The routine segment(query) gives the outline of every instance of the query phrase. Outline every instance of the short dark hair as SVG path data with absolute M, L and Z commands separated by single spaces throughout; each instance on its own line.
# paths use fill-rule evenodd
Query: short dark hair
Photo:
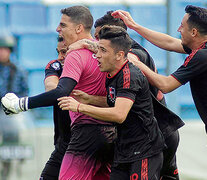
M 61 8 L 61 13 L 70 17 L 72 22 L 78 24 L 82 24 L 86 30 L 90 31 L 92 27 L 93 23 L 93 18 L 88 8 L 83 6 L 73 6 L 71 7 L 66 8 L 62 9 Z
M 103 39 L 110 40 L 111 44 L 116 52 L 120 51 L 124 51 L 126 57 L 131 47 L 132 41 L 129 36 L 126 30 L 123 28 L 119 26 L 114 26 L 106 25 L 104 26 L 103 26 L 99 32 L 99 36 L 100 40 Z
M 127 27 L 122 19 L 118 18 L 115 18 L 110 14 L 114 11 L 108 11 L 104 16 L 96 20 L 94 25 L 95 29 L 97 27 L 101 27 L 105 25 L 112 25 L 119 26 L 125 29 L 126 31 L 127 29 Z
M 188 5 L 187 7 L 186 5 L 185 12 L 189 14 L 189 19 L 188 17 L 187 23 L 189 24 L 190 28 L 191 28 L 195 27 L 199 32 L 200 34 L 205 35 L 207 34 L 207 9 L 205 8 L 198 7 L 196 6 Z

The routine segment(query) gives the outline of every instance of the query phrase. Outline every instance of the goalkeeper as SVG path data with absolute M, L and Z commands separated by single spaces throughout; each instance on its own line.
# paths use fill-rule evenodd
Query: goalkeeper
M 109 179 L 111 156 L 113 156 L 113 151 L 111 148 L 116 132 L 114 125 L 111 123 L 103 122 L 80 113 L 76 113 L 70 112 L 71 122 L 71 134 L 72 134 L 70 142 L 66 152 L 68 158 L 63 157 L 63 163 L 60 170 L 59 179 L 69 179 L 73 178 L 80 179 L 83 177 L 89 180 L 93 178 L 100 179 Z M 88 50 L 83 49 L 70 52 L 65 59 L 63 71 L 56 89 L 46 92 L 36 96 L 19 98 L 15 94 L 9 93 L 2 98 L 2 103 L 6 109 L 5 111 L 7 114 L 16 113 L 39 107 L 50 106 L 56 104 L 59 97 L 71 95 L 70 94 L 74 88 L 81 90 L 93 95 L 106 96 L 105 81 L 106 74 L 100 72 L 96 58 L 94 54 Z M 93 18 L 90 12 L 86 7 L 80 6 L 73 6 L 62 10 L 61 9 L 62 17 L 60 23 L 56 30 L 62 38 L 63 36 L 64 42 L 67 46 L 83 38 L 92 39 L 92 37 L 90 33 L 93 22 Z

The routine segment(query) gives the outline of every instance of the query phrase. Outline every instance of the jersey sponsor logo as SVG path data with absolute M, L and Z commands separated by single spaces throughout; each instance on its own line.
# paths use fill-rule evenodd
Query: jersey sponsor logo
M 115 102 L 116 96 L 115 92 L 115 88 L 111 87 L 109 87 L 109 97 L 112 102 Z
M 51 66 L 56 70 L 60 70 L 60 64 L 58 62 L 54 62 Z
M 134 152 L 134 155 L 140 154 L 140 151 L 136 152 Z

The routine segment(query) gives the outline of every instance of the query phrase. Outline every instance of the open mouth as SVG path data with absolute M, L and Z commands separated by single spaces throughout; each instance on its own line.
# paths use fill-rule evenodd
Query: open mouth
M 64 41 L 64 39 L 60 34 L 57 38 L 58 42 L 60 42 Z
M 63 36 L 59 34 L 57 38 L 58 42 L 63 42 L 65 44 L 66 43 L 65 40 Z
M 97 59 L 98 65 L 99 68 L 101 65 L 100 61 L 98 60 Z

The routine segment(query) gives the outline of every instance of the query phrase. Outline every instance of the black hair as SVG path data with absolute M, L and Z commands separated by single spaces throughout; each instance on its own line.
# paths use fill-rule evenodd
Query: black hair
M 108 11 L 104 16 L 96 20 L 94 25 L 95 29 L 97 27 L 101 27 L 105 25 L 112 25 L 119 26 L 125 29 L 126 31 L 127 29 L 127 27 L 122 19 L 118 18 L 115 18 L 110 14 L 114 11 Z
M 200 34 L 205 35 L 207 35 L 207 9 L 205 8 L 198 7 L 196 6 L 188 5 L 187 7 L 186 5 L 185 12 L 189 14 L 189 19 L 188 17 L 187 23 L 189 24 L 190 28 L 196 28 Z
M 92 27 L 93 23 L 93 18 L 88 8 L 83 6 L 73 6 L 71 7 L 66 8 L 62 9 L 61 8 L 61 13 L 68 16 L 69 17 L 70 17 L 72 22 L 78 24 L 82 24 L 86 30 L 90 31 Z
M 99 32 L 99 37 L 100 41 L 102 39 L 110 40 L 111 43 L 113 48 L 114 48 L 115 52 L 122 51 L 124 51 L 125 55 L 126 58 L 132 44 L 132 41 L 127 32 L 125 29 L 119 26 L 114 26 L 104 25 Z

